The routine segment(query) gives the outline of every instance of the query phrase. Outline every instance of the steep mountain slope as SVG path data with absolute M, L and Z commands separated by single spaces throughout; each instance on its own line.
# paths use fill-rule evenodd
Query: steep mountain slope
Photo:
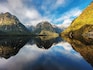
M 44 22 L 40 22 L 39 25 L 38 23 L 34 32 L 35 33 L 38 35 L 43 36 L 41 35 L 46 36 L 53 36 L 53 38 L 60 36 L 58 35 L 60 34 L 56 33 L 53 27 L 49 22 L 45 21 Z
M 22 24 L 21 23 L 17 18 L 16 16 L 12 15 L 8 12 L 4 13 L 1 13 L 0 16 L 0 31 L 5 32 L 9 34 L 25 34 L 29 32 L 26 27 Z
M 43 22 L 39 22 L 41 23 L 37 24 L 35 31 L 35 33 L 39 34 L 42 30 L 46 30 L 49 31 L 54 32 L 54 30 L 52 26 L 49 22 L 45 21 Z
M 71 24 L 65 31 L 61 33 L 61 35 L 65 35 L 69 33 L 70 31 L 74 31 L 79 29 L 83 26 L 88 24 L 89 25 L 93 25 L 93 1 L 82 13 L 81 15 L 74 20 Z

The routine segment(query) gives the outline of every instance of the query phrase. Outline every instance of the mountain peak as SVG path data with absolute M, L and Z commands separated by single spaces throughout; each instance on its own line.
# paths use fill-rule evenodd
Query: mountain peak
M 16 16 L 13 15 L 8 12 L 4 13 L 1 13 L 0 16 L 0 31 L 7 32 L 5 33 L 15 34 L 15 33 L 19 34 L 22 33 L 20 34 L 27 32 L 28 32 L 27 28 L 22 24 L 21 23 Z
M 36 27 L 36 32 L 40 32 L 42 30 L 48 30 L 54 32 L 54 30 L 51 24 L 47 21 L 43 21 L 39 23 L 38 23 Z
M 17 17 L 13 15 L 8 12 L 4 13 L 1 13 L 0 16 L 0 25 L 9 25 L 17 23 L 21 23 L 20 22 L 17 18 Z
M 4 13 L 6 16 L 10 16 L 12 15 L 8 12 Z

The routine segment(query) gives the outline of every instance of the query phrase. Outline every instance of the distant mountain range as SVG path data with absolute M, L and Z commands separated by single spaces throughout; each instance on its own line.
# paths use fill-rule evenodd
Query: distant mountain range
M 43 30 L 45 30 L 57 33 L 60 33 L 66 29 L 65 27 L 61 27 L 60 25 L 60 27 L 55 25 L 53 25 L 47 21 L 44 21 L 39 23 L 35 26 L 31 26 L 33 25 L 27 26 L 28 30 L 31 30 L 29 31 L 36 33 L 34 34 L 38 34 Z
M 8 12 L 4 13 L 1 13 L 0 16 L 0 35 L 32 35 L 30 34 L 37 35 L 46 35 L 53 36 L 51 35 L 58 36 L 59 36 L 59 32 L 60 34 L 64 29 L 65 28 L 60 28 L 54 25 L 53 25 L 47 21 L 44 21 L 39 23 L 35 26 L 30 26 L 26 27 L 19 21 L 17 17 L 13 15 Z

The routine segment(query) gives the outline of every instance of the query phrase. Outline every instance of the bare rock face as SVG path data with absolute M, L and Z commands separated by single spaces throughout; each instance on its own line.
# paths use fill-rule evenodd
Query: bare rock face
M 8 12 L 4 13 L 1 13 L 0 16 L 0 31 L 7 32 L 5 33 L 12 34 L 24 34 L 28 32 L 29 32 L 26 27 L 22 24 L 21 23 L 16 16 L 13 15 Z

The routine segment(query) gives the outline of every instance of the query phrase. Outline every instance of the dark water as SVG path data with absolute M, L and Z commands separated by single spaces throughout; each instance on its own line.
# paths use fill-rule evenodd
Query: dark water
M 30 37 L 4 37 L 2 38 L 1 36 L 0 41 L 0 70 L 93 70 L 92 63 L 87 61 L 83 55 L 77 50 L 78 48 L 75 49 L 75 47 L 77 47 L 81 45 L 82 45 L 82 44 L 76 41 L 75 43 L 70 40 L 67 42 L 65 41 L 61 38 L 50 39 L 52 38 L 50 37 L 34 37 L 36 38 Z M 86 53 L 87 51 L 84 50 Z M 85 47 L 87 46 L 82 46 Z M 81 51 L 83 52 L 83 50 Z M 91 58 L 91 55 L 90 56 Z

